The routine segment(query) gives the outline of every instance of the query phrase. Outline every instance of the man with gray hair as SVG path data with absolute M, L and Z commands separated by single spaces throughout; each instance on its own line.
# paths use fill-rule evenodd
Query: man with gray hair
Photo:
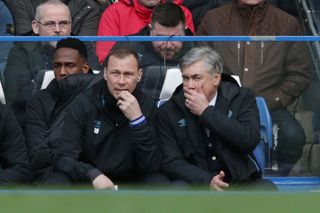
M 274 185 L 261 179 L 261 170 L 253 153 L 254 149 L 259 142 L 259 115 L 254 94 L 250 89 L 240 87 L 232 77 L 223 73 L 223 63 L 219 54 L 208 47 L 198 47 L 192 49 L 185 54 L 180 63 L 183 82 L 176 90 L 171 99 L 159 108 L 157 119 L 160 146 L 163 152 L 162 168 L 166 175 L 172 180 L 194 185 L 208 185 L 211 189 L 220 191 L 237 187 L 241 189 L 250 190 L 256 187 L 264 189 L 270 187 L 274 190 Z

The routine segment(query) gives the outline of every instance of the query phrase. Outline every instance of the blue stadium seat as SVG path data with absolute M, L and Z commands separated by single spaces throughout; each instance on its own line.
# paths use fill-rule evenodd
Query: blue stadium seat
M 269 168 L 271 168 L 271 152 L 273 144 L 273 140 L 272 136 L 273 132 L 272 127 L 272 122 L 270 114 L 266 103 L 263 97 L 256 97 L 256 100 L 259 112 L 260 120 L 260 142 L 255 149 L 254 152 L 260 166 L 263 170 L 268 167 Z

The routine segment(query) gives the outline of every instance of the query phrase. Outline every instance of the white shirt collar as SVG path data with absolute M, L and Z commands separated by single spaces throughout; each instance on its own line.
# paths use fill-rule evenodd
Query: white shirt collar
M 209 106 L 215 106 L 217 98 L 217 93 L 219 92 L 216 92 L 215 96 L 213 98 L 209 103 Z

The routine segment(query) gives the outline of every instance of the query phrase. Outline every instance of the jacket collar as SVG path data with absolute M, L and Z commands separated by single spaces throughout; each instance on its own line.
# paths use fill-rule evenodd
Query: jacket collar
M 262 21 L 264 18 L 266 14 L 267 8 L 268 5 L 266 1 L 264 1 L 259 4 L 254 6 L 246 5 L 242 5 L 237 2 L 239 1 L 235 1 L 235 7 L 239 12 L 240 15 L 248 27 L 248 32 L 246 32 L 246 34 L 251 35 L 257 35 L 258 33 L 258 26 Z

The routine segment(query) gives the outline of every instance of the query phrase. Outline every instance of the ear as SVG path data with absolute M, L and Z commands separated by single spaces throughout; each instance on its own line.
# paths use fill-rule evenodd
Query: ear
M 88 64 L 86 63 L 85 63 L 82 68 L 83 73 L 88 73 L 88 72 L 90 69 Z
M 32 29 L 35 35 L 36 33 L 38 36 L 39 32 L 39 23 L 35 20 L 33 20 L 32 23 Z
M 107 69 L 108 68 L 104 67 L 103 76 L 106 81 L 107 81 Z
M 139 69 L 138 72 L 139 72 L 138 75 L 138 81 L 139 83 L 141 79 L 143 74 L 143 70 L 141 69 Z
M 149 23 L 148 26 L 150 31 L 150 35 L 152 35 L 153 29 L 151 23 Z
M 220 83 L 221 79 L 221 74 L 219 73 L 215 73 L 214 76 L 213 82 L 216 87 L 218 87 Z

